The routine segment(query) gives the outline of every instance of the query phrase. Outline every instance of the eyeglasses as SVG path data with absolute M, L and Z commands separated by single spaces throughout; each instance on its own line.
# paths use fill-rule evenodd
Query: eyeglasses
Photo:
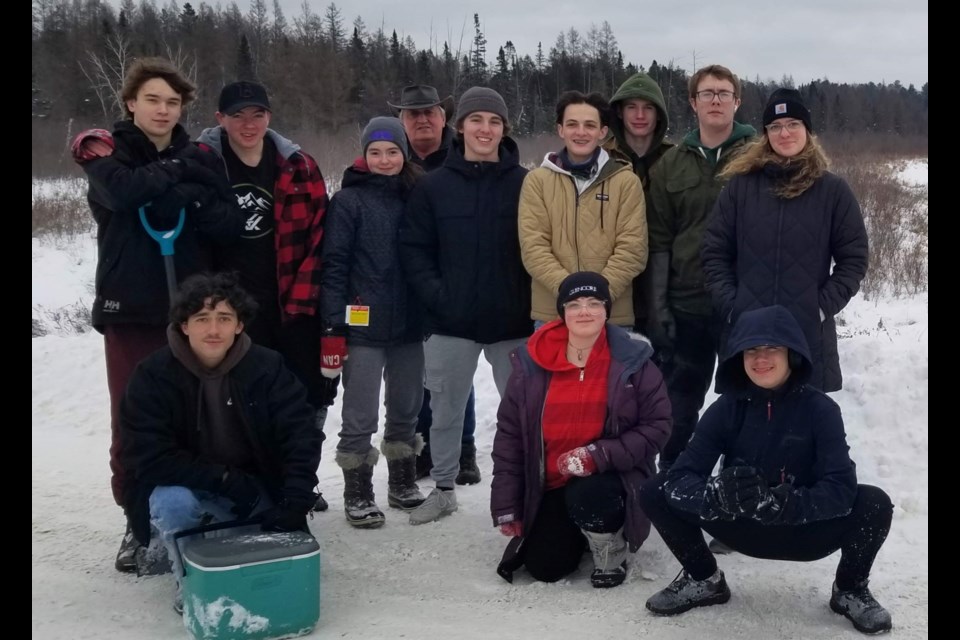
M 733 101 L 735 97 L 734 92 L 725 90 L 720 91 L 706 90 L 699 91 L 695 94 L 699 102 L 706 103 L 712 102 L 715 98 L 719 98 L 721 103 L 728 103 Z
M 571 313 L 578 313 L 585 310 L 591 315 L 596 315 L 602 312 L 605 308 L 604 302 L 599 300 L 590 300 L 585 303 L 581 303 L 576 301 L 570 301 L 563 304 L 564 312 Z
M 782 130 L 786 129 L 788 133 L 792 134 L 797 132 L 804 126 L 803 121 L 795 120 L 784 124 L 778 123 L 774 123 L 766 125 L 765 128 L 768 134 L 775 135 L 780 134 Z

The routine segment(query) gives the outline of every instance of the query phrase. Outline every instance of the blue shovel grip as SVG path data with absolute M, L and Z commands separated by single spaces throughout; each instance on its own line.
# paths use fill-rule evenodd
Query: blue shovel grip
M 174 255 L 174 242 L 181 232 L 185 221 L 185 209 L 181 207 L 178 222 L 175 228 L 168 230 L 157 230 L 150 226 L 146 216 L 145 207 L 152 203 L 147 203 L 139 208 L 139 216 L 142 224 L 147 233 L 160 245 L 161 255 L 166 256 L 170 256 Z

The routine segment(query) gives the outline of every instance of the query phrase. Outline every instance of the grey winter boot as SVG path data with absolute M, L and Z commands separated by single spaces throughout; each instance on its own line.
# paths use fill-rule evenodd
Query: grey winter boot
M 696 580 L 685 570 L 681 570 L 680 574 L 665 588 L 652 596 L 646 601 L 646 608 L 657 615 L 674 615 L 682 613 L 696 607 L 708 606 L 726 603 L 730 598 L 730 592 L 727 586 L 723 572 L 717 569 L 713 575 L 703 580 Z
M 853 589 L 848 591 L 842 591 L 838 589 L 836 583 L 833 584 L 830 602 L 830 608 L 835 612 L 844 616 L 849 619 L 858 631 L 869 634 L 873 634 L 890 631 L 892 627 L 892 621 L 890 613 L 877 602 L 868 588 L 868 582 L 864 581 Z
M 591 577 L 591 582 L 594 588 L 608 588 L 620 585 L 625 580 L 626 569 L 627 544 L 622 534 L 622 528 L 616 532 L 610 533 L 600 533 L 581 530 L 586 538 L 592 553 L 595 567 Z
M 373 468 L 379 458 L 379 452 L 375 449 L 370 449 L 369 453 L 364 456 L 337 451 L 335 459 L 337 463 L 342 469 L 344 477 L 344 505 L 345 517 L 349 524 L 359 528 L 376 528 L 383 525 L 385 518 L 384 514 L 375 503 L 372 481 Z
M 389 477 L 388 482 L 388 502 L 389 506 L 405 510 L 411 510 L 421 505 L 426 499 L 415 482 L 416 466 L 416 457 L 423 446 L 422 437 L 417 433 L 413 447 L 405 442 L 392 442 L 384 440 L 381 443 L 381 451 L 387 460 Z
M 461 455 L 459 461 L 459 471 L 455 481 L 456 485 L 470 485 L 479 483 L 481 479 L 480 471 L 477 465 L 476 456 L 476 445 L 472 444 L 463 444 L 461 448 Z

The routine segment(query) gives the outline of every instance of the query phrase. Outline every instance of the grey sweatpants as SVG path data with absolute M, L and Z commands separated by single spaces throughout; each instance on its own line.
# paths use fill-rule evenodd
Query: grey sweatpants
M 425 374 L 425 387 L 430 391 L 433 422 L 430 431 L 430 451 L 433 464 L 431 476 L 438 487 L 453 488 L 458 474 L 462 432 L 465 409 L 481 352 L 492 367 L 494 380 L 500 397 L 504 394 L 511 371 L 509 353 L 526 342 L 526 338 L 503 341 L 491 344 L 482 344 L 466 339 L 433 334 L 424 342 Z
M 348 358 L 344 362 L 343 373 L 342 424 L 337 447 L 338 452 L 366 455 L 372 447 L 371 438 L 377 432 L 379 419 L 380 380 L 384 379 L 386 416 L 384 440 L 414 445 L 414 435 L 423 395 L 424 358 L 423 343 L 415 343 L 385 348 L 350 346 Z

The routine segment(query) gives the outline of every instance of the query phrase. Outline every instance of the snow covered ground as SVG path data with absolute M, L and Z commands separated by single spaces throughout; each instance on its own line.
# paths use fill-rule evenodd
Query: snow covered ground
M 839 553 L 811 564 L 762 561 L 737 554 L 719 557 L 733 595 L 727 605 L 695 610 L 674 618 L 655 618 L 644 609 L 644 601 L 673 578 L 680 568 L 655 531 L 634 557 L 624 586 L 597 591 L 588 584 L 593 561 L 586 554 L 578 572 L 558 584 L 535 583 L 521 569 L 511 586 L 495 574 L 495 567 L 507 540 L 492 526 L 489 514 L 490 457 L 498 398 L 489 366 L 481 359 L 476 379 L 478 460 L 484 480 L 477 486 L 457 488 L 460 511 L 436 523 L 411 527 L 403 513 L 390 508 L 384 528 L 364 532 L 351 528 L 342 517 L 342 477 L 332 458 L 340 422 L 340 402 L 331 408 L 319 477 L 331 509 L 309 521 L 321 547 L 321 617 L 313 638 L 491 638 L 654 638 L 665 640 L 694 638 L 791 639 L 863 637 L 844 619 L 826 606 Z M 125 520 L 110 495 L 108 461 L 109 421 L 101 336 L 92 331 L 80 334 L 59 330 L 51 320 L 56 311 L 79 303 L 90 306 L 96 252 L 92 236 L 63 241 L 33 239 L 33 316 L 47 323 L 48 335 L 32 339 L 32 637 L 46 639 L 118 639 L 135 640 L 189 638 L 180 618 L 171 610 L 171 576 L 138 577 L 117 573 L 112 565 Z M 907 298 L 866 300 L 858 295 L 842 313 L 840 350 L 845 389 L 832 395 L 841 406 L 860 481 L 884 487 L 896 504 L 892 530 L 874 565 L 870 588 L 892 614 L 897 639 L 928 638 L 928 293 Z M 926 161 L 906 165 L 901 175 L 913 184 L 926 185 Z M 386 507 L 386 467 L 381 463 L 374 474 L 375 489 Z

